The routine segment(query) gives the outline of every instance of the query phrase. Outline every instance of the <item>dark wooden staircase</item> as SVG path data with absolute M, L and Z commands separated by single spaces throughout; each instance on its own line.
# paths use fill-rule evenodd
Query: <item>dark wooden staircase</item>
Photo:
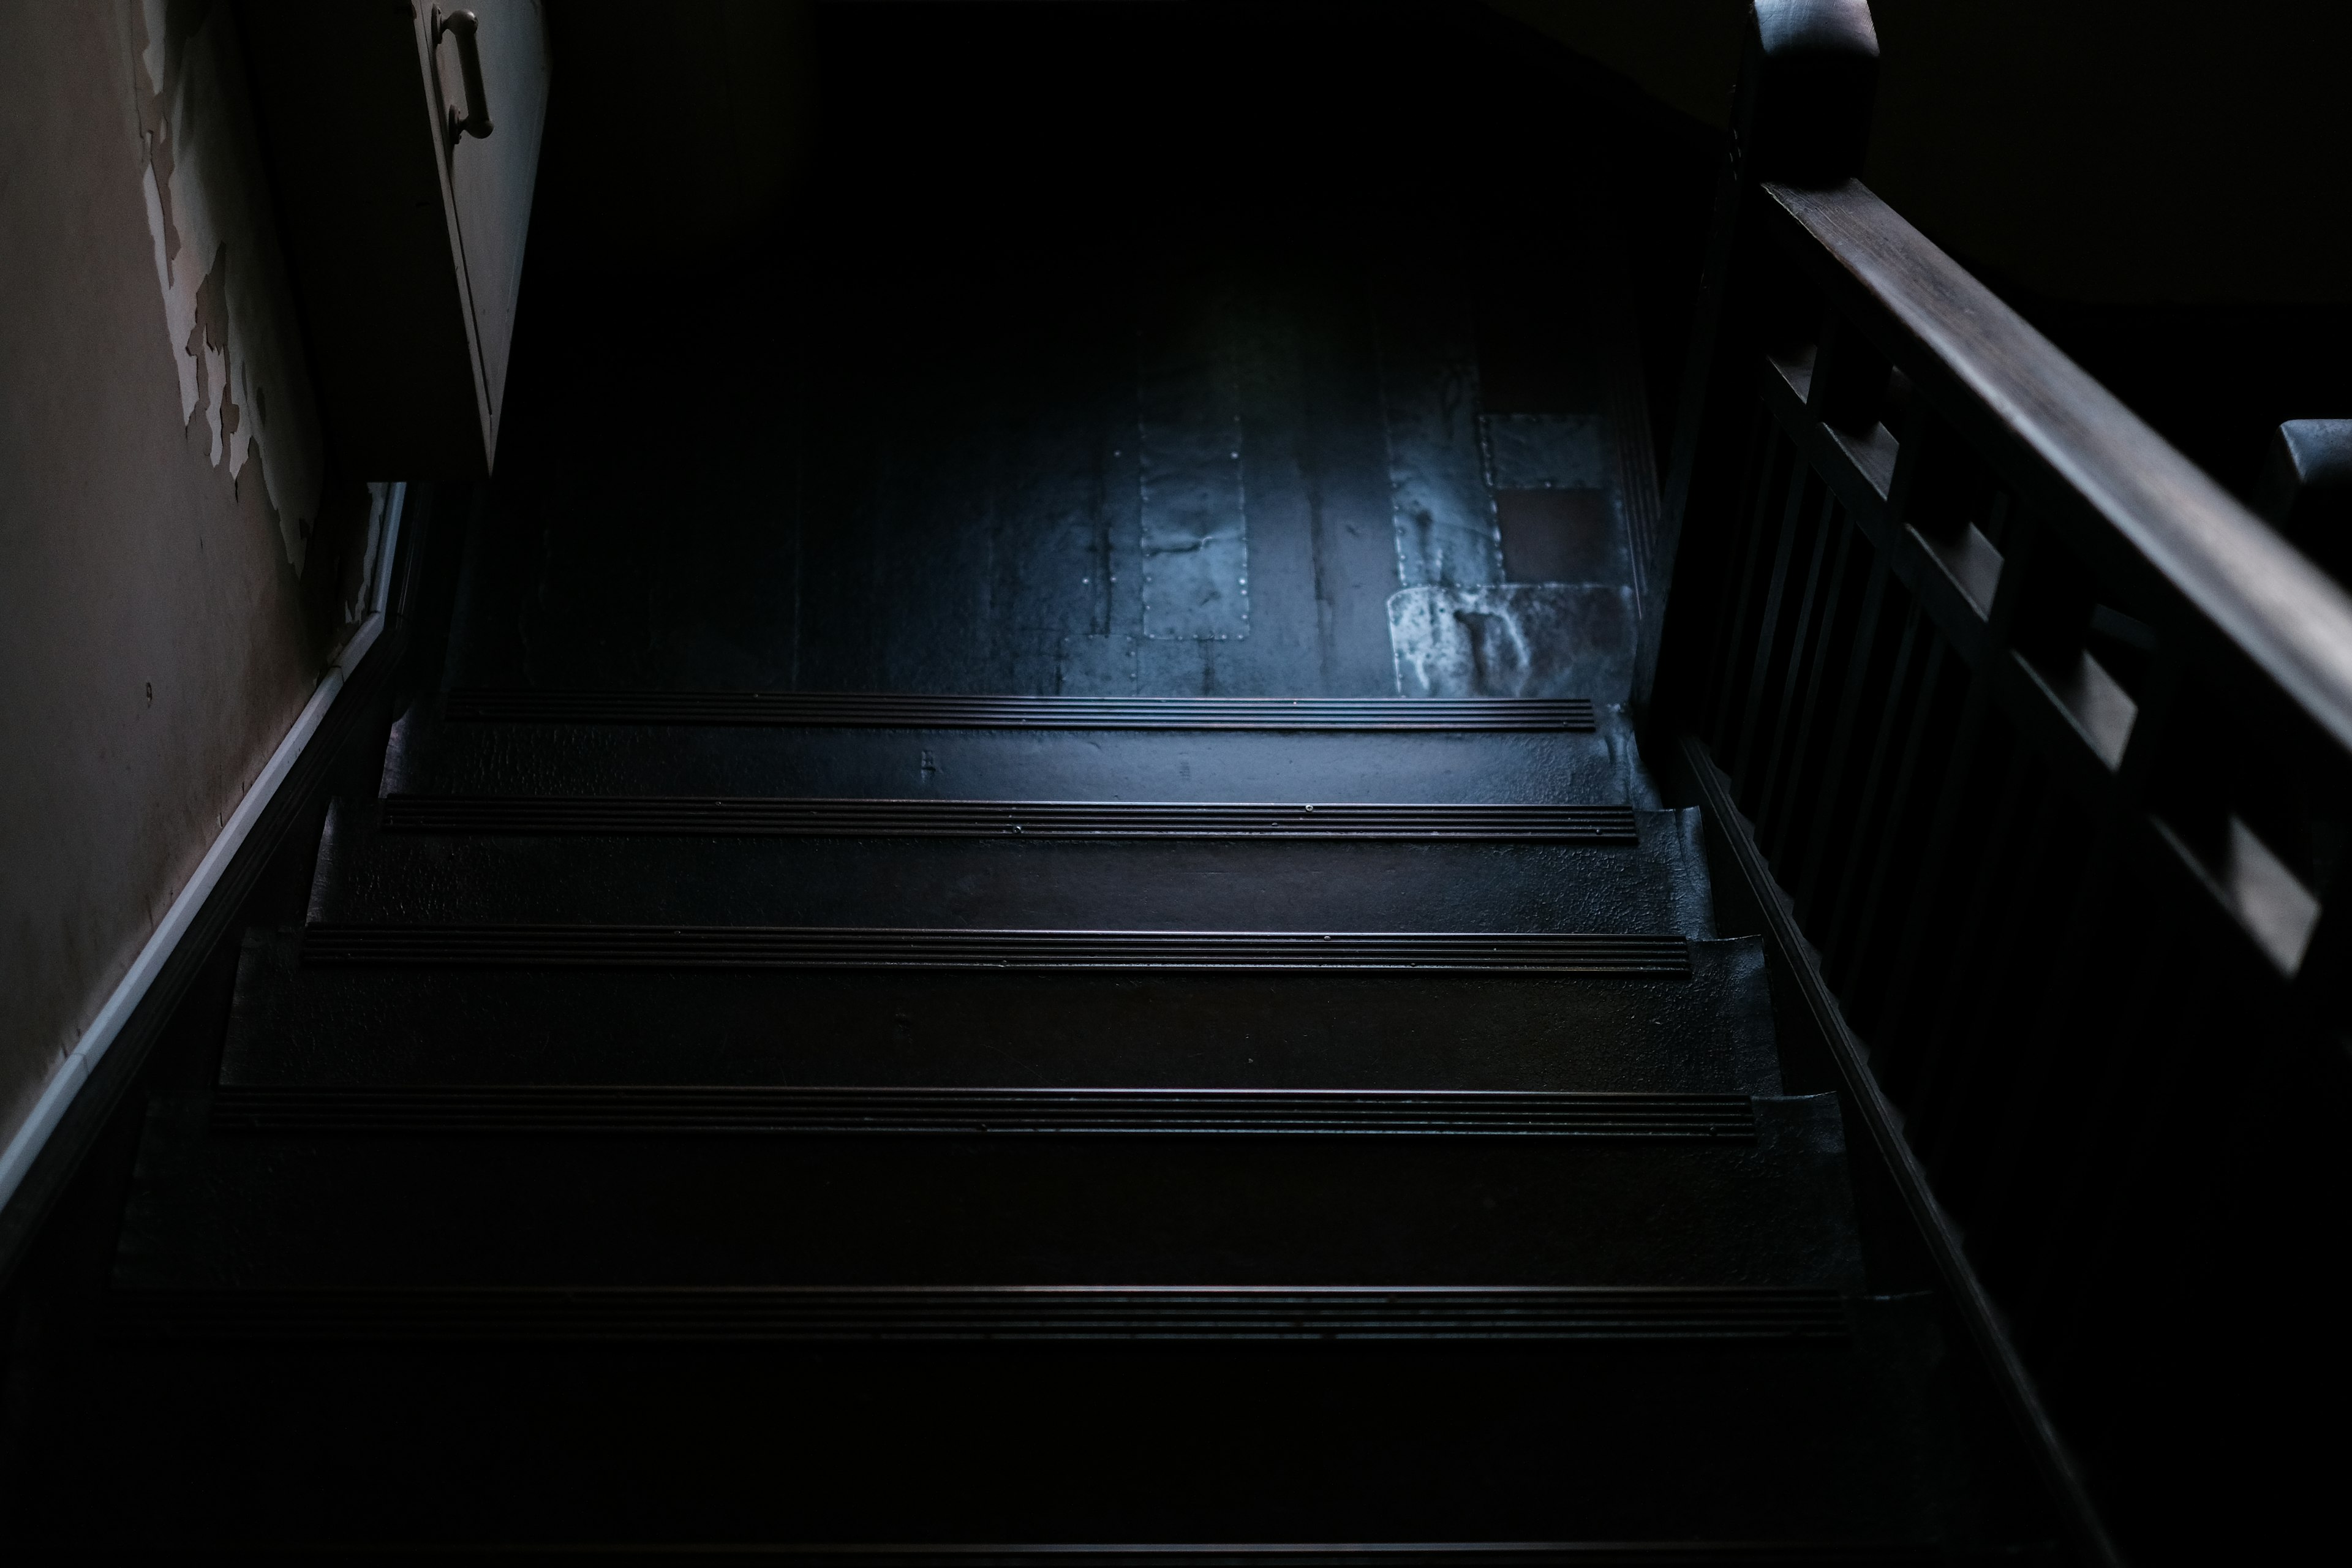
M 682 1542 L 1704 1542 L 1700 1560 L 1748 1561 L 1753 1541 L 1843 1550 L 1939 1546 L 1933 1310 L 1867 1291 L 1835 1100 L 1783 1095 L 1758 942 L 1716 940 L 1699 814 L 1634 807 L 1651 786 L 1581 707 L 1505 699 L 1419 707 L 1309 699 L 1281 711 L 1138 697 L 1108 731 L 1096 703 L 969 700 L 845 707 L 818 729 L 785 704 L 770 729 L 691 727 L 638 765 L 572 761 L 642 721 L 639 710 L 554 719 L 464 690 L 415 713 L 382 801 L 341 801 L 330 819 L 306 926 L 249 938 L 215 1086 L 154 1099 L 112 1273 L 105 1374 L 156 1468 L 138 1487 L 205 1537 L 268 1516 L 275 1534 L 321 1540 L 420 1492 L 426 1538 Z M 919 754 L 972 795 L 868 798 L 693 794 L 774 766 L 844 787 L 876 753 Z M 310 1435 L 270 1454 L 200 1441 L 230 1405 L 241 1432 Z M 482 795 L 486 773 L 530 776 L 542 795 Z M 1053 802 L 982 793 L 1050 779 Z
M 536 418 L 518 401 L 499 479 L 465 531 L 455 610 L 369 781 L 331 803 L 300 916 L 246 934 L 226 1028 L 205 1067 L 152 1093 L 88 1340 L 57 1393 L 102 1474 L 35 1464 L 37 1539 L 125 1546 L 769 1549 L 944 1562 L 1011 1553 L 1707 1562 L 1891 1561 L 2006 1545 L 2004 1473 L 1960 1435 L 1943 1311 L 1930 1295 L 1873 1287 L 1836 1096 L 1786 1092 L 1760 938 L 1717 936 L 1704 814 L 1664 805 L 1624 710 L 1624 656 L 1528 655 L 1503 687 L 1402 699 L 1388 612 L 1407 537 L 1390 492 L 1433 493 L 1449 448 L 1403 405 L 1439 373 L 1397 357 L 1498 287 L 1451 264 L 1398 285 L 1310 220 L 1263 213 L 1254 250 L 1204 243 L 1139 284 L 1120 245 L 1041 284 L 941 264 L 957 297 L 926 305 L 844 270 L 804 281 L 823 305 L 780 391 L 730 351 L 773 264 L 746 263 L 708 312 L 627 374 L 694 391 L 654 443 L 691 474 L 670 500 L 588 441 L 600 399 L 545 336 Z M 1499 364 L 1481 410 L 1529 443 L 1640 400 L 1606 334 L 1609 229 L 1583 201 L 1497 243 L 1568 258 L 1594 280 L 1513 306 L 1550 329 L 1553 372 L 1517 403 Z M 1232 417 L 1248 554 L 1238 584 L 1137 549 L 1135 509 L 1198 423 Z M 1165 395 L 1167 321 L 1204 321 L 1237 402 Z M 1247 593 L 1172 629 L 1151 573 L 1197 593 Z M 1607 510 L 1576 558 L 1624 573 L 1623 523 Z M 1326 197 L 1359 219 L 1401 195 L 1378 174 Z M 1605 466 L 1578 493 L 1625 501 Z
M 919 50 L 878 6 L 827 14 L 842 110 L 788 235 L 666 284 L 661 331 L 614 330 L 611 280 L 553 273 L 523 321 L 498 479 L 423 494 L 396 653 L 306 833 L 52 1223 L 7 1373 L 5 1541 L 60 1554 L 405 1552 L 985 1568 L 1333 1568 L 2117 1560 L 2091 1495 L 2129 1515 L 2141 1556 L 2227 1536 L 2227 1501 L 2150 1500 L 2226 1376 L 2200 1362 L 2183 1402 L 2131 1384 L 2156 1343 L 2263 1315 L 2212 1280 L 2174 1289 L 2157 1208 L 2254 1252 L 2326 1204 L 2261 1205 L 2246 1127 L 2325 1121 L 2343 1075 L 2282 1047 L 2235 1079 L 2187 1035 L 2253 1017 L 2269 1042 L 2336 1039 L 2344 920 L 2327 916 L 2352 699 L 2321 667 L 2352 606 L 2108 397 L 1854 180 L 1876 49 L 1862 5 L 1761 6 L 1667 462 L 1653 446 L 1655 259 L 1675 211 L 1602 80 L 1404 7 L 1339 52 L 1312 10 L 1204 27 L 1175 7 L 928 10 Z M 1254 110 L 1207 124 L 1138 123 L 1117 80 L 1058 76 L 1046 11 L 1166 94 L 1196 80 Z M 2263 739 L 2277 795 L 2189 753 L 2195 712 Z M 2190 1083 L 2229 1108 L 2233 1165 L 2195 1207 Z M 1350 84 L 1426 68 L 1431 114 L 1370 129 Z M 2242 605 L 2220 539 L 2285 585 L 2284 632 Z M 2091 1022 L 2103 1008 L 2169 1044 L 2146 1075 Z

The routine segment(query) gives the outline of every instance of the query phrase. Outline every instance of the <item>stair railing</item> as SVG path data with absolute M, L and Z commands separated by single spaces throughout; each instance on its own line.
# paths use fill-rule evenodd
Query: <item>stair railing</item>
M 1864 0 L 1758 0 L 1665 498 L 1672 592 L 1654 669 L 1653 722 L 1703 743 L 1716 787 L 1739 808 L 1914 1171 L 2100 1505 L 2127 1545 L 2219 1529 L 2216 1512 L 2304 1472 L 2293 1410 L 2328 1407 L 2346 1389 L 2336 1260 L 2352 1215 L 2347 978 L 2352 957 L 2352 599 L 1853 176 L 1860 170 L 1878 51 Z

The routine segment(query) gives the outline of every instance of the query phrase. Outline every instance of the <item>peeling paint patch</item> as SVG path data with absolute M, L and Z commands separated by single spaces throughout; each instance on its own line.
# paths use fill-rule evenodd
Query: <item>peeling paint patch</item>
M 1546 583 L 1456 587 L 1427 585 L 1405 588 L 1389 598 L 1388 608 L 1398 691 L 1402 696 L 1428 698 L 1585 696 L 1604 703 L 1624 702 L 1629 692 L 1636 634 L 1632 589 L 1616 584 Z
M 247 104 L 240 59 L 226 5 L 134 0 L 132 21 L 142 41 L 133 73 L 144 160 L 140 180 L 185 426 L 204 410 L 211 465 L 226 467 L 232 484 L 257 456 L 267 501 L 278 522 L 288 560 L 299 575 L 319 510 L 323 473 L 323 445 Z

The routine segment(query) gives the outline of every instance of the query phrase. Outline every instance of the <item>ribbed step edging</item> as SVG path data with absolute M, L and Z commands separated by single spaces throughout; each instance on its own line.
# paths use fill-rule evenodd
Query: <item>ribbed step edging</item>
M 1757 1127 L 1753 1101 L 1745 1096 L 1470 1091 L 911 1088 L 614 1085 L 431 1085 L 398 1087 L 235 1086 L 214 1091 L 210 1126 L 222 1133 L 429 1134 L 803 1135 L 1031 1134 L 1528 1136 L 1635 1139 L 1753 1140 Z
M 1525 932 L 1202 931 L 810 927 L 487 924 L 483 925 L 315 924 L 304 931 L 303 961 L 312 964 L 629 969 L 799 970 L 1356 972 L 1689 976 L 1689 943 L 1680 936 Z
M 1204 838 L 1482 841 L 1631 845 L 1637 840 L 1633 809 L 1608 805 L 1082 802 L 887 799 L 400 795 L 383 799 L 380 822 L 386 831 L 446 834 L 626 836 Z
M 589 1560 L 628 1563 L 732 1562 L 790 1563 L 798 1568 L 1786 1568 L 1835 1565 L 1839 1568 L 1901 1568 L 1948 1561 L 1933 1546 L 1849 1542 L 1654 1542 L 1314 1543 L 987 1544 L 612 1543 L 389 1546 L 379 1543 L 289 1547 L 262 1543 L 238 1552 L 265 1559 L 310 1552 L 367 1557 L 427 1557 L 434 1561 Z
M 1832 1290 L 1767 1288 L 1408 1287 L 828 1286 L 824 1287 L 371 1287 L 116 1290 L 109 1304 L 110 1331 L 125 1337 L 219 1341 L 365 1341 L 807 1342 L 1589 1342 L 1753 1341 L 1834 1344 L 1850 1337 L 1843 1300 Z
M 965 729 L 1211 730 L 1395 731 L 1591 731 L 1596 727 L 1593 704 L 1585 699 L 1289 699 L 1015 697 L 885 693 L 616 692 L 473 689 L 448 692 L 443 711 L 449 721 L 501 723 Z

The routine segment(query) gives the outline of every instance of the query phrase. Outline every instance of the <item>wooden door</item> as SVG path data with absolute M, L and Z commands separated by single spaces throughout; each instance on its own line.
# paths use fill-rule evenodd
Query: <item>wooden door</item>
M 486 458 L 495 449 L 549 89 L 549 56 L 541 0 L 472 0 L 462 10 L 421 6 L 415 22 L 436 122 L 441 129 L 445 188 L 453 258 L 463 278 Z M 460 14 L 474 16 L 473 41 L 485 102 L 469 104 L 462 25 L 451 25 Z M 465 122 L 478 113 L 488 117 L 489 134 L 477 135 Z
M 363 479 L 463 479 L 487 475 L 495 457 L 551 69 L 541 0 L 478 0 L 461 5 L 318 5 L 315 0 L 247 0 L 238 8 L 257 109 L 314 363 L 323 417 L 336 460 Z

